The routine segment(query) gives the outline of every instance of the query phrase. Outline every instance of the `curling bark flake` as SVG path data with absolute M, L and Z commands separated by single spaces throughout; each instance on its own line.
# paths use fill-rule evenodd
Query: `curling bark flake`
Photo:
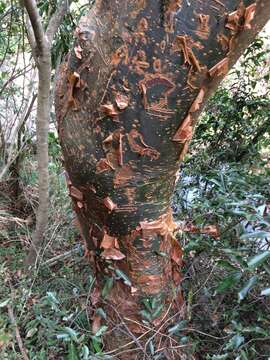
M 129 324 L 134 331 L 143 331 L 139 324 L 143 298 L 152 297 L 159 301 L 162 311 L 152 318 L 153 325 L 158 323 L 170 304 L 178 308 L 182 301 L 180 291 L 182 251 L 178 242 L 174 237 L 175 226 L 170 205 L 179 165 L 188 149 L 196 121 L 208 97 L 240 55 L 267 21 L 270 5 L 263 0 L 253 1 L 226 0 L 192 1 L 170 0 L 162 1 L 140 0 L 100 0 L 80 22 L 75 33 L 75 45 L 62 66 L 59 76 L 56 100 L 56 109 L 60 139 L 70 183 L 69 188 L 85 241 L 92 252 L 93 265 L 96 270 L 99 281 L 98 287 L 103 288 L 103 274 L 113 279 L 113 286 L 108 296 L 109 301 L 134 321 Z

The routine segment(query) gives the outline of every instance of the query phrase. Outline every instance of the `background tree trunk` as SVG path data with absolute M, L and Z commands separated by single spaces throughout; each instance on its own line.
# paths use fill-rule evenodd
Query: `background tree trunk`
M 160 1 L 140 0 L 134 1 L 103 0 L 97 2 L 86 17 L 82 18 L 77 28 L 75 45 L 60 70 L 56 96 L 56 108 L 59 132 L 68 178 L 68 185 L 80 225 L 82 235 L 90 252 L 99 282 L 96 290 L 102 292 L 104 299 L 107 288 L 111 288 L 106 300 L 121 314 L 132 331 L 142 333 L 141 319 L 145 318 L 155 326 L 163 320 L 169 308 L 179 312 L 183 303 L 180 290 L 181 248 L 173 234 L 175 229 L 170 204 L 181 161 L 188 149 L 194 126 L 206 100 L 255 36 L 263 27 L 269 16 L 270 4 L 263 1 L 216 0 L 202 1 L 168 0 Z M 145 312 L 145 300 L 151 305 Z
M 37 147 L 38 179 L 39 201 L 36 217 L 36 228 L 32 239 L 32 243 L 26 261 L 27 266 L 35 264 L 38 255 L 41 248 L 48 221 L 49 193 L 49 176 L 48 165 L 49 161 L 48 150 L 48 138 L 50 115 L 51 106 L 50 99 L 51 71 L 51 50 L 53 38 L 62 20 L 68 9 L 70 1 L 66 0 L 61 1 L 56 11 L 51 18 L 46 31 L 43 27 L 41 17 L 38 10 L 37 4 L 35 0 L 22 0 L 22 4 L 25 8 L 27 12 L 26 25 L 29 43 L 38 69 L 39 83 L 38 88 L 37 111 L 36 129 L 37 135 Z

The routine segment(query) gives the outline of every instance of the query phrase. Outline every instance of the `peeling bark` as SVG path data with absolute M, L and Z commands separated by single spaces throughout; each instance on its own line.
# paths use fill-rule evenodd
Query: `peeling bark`
M 113 279 L 113 284 L 109 297 L 111 303 L 123 314 L 137 322 L 128 324 L 133 331 L 141 332 L 142 328 L 138 325 L 141 321 L 142 299 L 156 297 L 161 305 L 161 312 L 150 321 L 157 326 L 171 303 L 174 309 L 182 305 L 181 288 L 181 249 L 173 234 L 175 229 L 170 208 L 170 203 L 179 167 L 179 160 L 183 160 L 198 117 L 209 95 L 243 51 L 239 43 L 242 36 L 247 39 L 245 47 L 249 44 L 268 19 L 265 13 L 270 7 L 264 0 L 252 1 L 227 0 L 193 1 L 148 1 L 104 0 L 98 2 L 86 17 L 82 18 L 75 34 L 75 45 L 63 65 L 59 77 L 56 104 L 59 133 L 65 161 L 65 166 L 70 178 L 71 186 L 79 190 L 77 197 L 71 194 L 78 217 L 87 235 L 85 239 L 95 258 L 95 266 L 102 285 L 101 273 Z M 75 72 L 84 86 L 70 86 L 70 79 Z M 71 94 L 72 106 L 68 106 Z M 83 198 L 77 199 L 80 193 Z

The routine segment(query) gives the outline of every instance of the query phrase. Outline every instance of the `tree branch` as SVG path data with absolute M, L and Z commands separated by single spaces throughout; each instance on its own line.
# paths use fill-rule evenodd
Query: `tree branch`
M 252 41 L 262 30 L 269 20 L 270 8 L 270 1 L 258 0 L 256 2 L 257 6 L 256 8 L 255 17 L 253 21 L 253 25 L 251 29 L 241 32 L 237 37 L 237 45 L 231 53 L 229 57 L 229 70 L 235 65 L 237 61 L 244 52 L 246 48 L 250 45 Z M 208 100 L 215 92 L 226 75 L 223 75 L 211 80 L 211 86 L 207 86 L 207 91 L 205 95 L 203 103 L 201 106 L 201 110 L 197 112 L 194 116 L 193 122 L 194 126 L 197 122 Z
M 35 37 L 31 23 L 29 17 L 28 13 L 26 11 L 25 22 L 26 32 L 28 41 L 30 45 L 32 52 L 32 54 L 36 64 L 36 66 L 38 62 L 37 55 L 37 46 Z
M 47 38 L 50 45 L 51 46 L 53 39 L 53 38 L 61 23 L 65 14 L 67 13 L 69 6 L 72 1 L 64 0 L 62 0 L 57 9 L 50 20 L 47 28 L 46 33 Z
M 46 43 L 45 34 L 43 29 L 41 17 L 38 10 L 37 5 L 35 0 L 23 0 L 23 4 L 25 7 L 27 11 L 32 27 L 38 51 L 42 53 L 45 47 L 46 47 Z M 36 49 L 32 49 L 33 51 Z M 31 42 L 30 45 L 32 46 Z

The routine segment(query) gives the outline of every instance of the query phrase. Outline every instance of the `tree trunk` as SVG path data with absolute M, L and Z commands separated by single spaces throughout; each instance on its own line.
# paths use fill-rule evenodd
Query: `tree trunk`
M 142 318 L 155 325 L 163 321 L 168 309 L 179 311 L 182 305 L 180 289 L 181 249 L 173 234 L 175 227 L 170 206 L 180 162 L 187 151 L 195 123 L 205 102 L 240 55 L 267 21 L 270 8 L 269 3 L 264 1 L 214 0 L 205 1 L 167 0 L 160 1 L 140 0 L 100 0 L 81 21 L 75 32 L 75 44 L 60 71 L 56 95 L 56 108 L 59 134 L 68 176 L 68 185 L 80 226 L 82 235 L 93 258 L 98 279 L 98 286 L 105 296 L 106 288 L 111 288 L 107 300 L 124 318 L 132 332 L 144 332 Z
M 34 265 L 41 249 L 48 221 L 49 193 L 49 174 L 48 165 L 49 161 L 48 150 L 48 137 L 50 114 L 51 106 L 50 99 L 51 69 L 51 49 L 54 36 L 63 18 L 67 11 L 72 0 L 60 0 L 56 10 L 50 19 L 46 31 L 44 31 L 41 17 L 37 5 L 36 0 L 21 0 L 21 4 L 25 7 L 27 14 L 25 23 L 27 31 L 28 39 L 38 70 L 39 82 L 38 89 L 37 112 L 36 126 L 37 134 L 37 150 L 39 203 L 36 216 L 36 227 L 31 246 L 27 257 L 25 261 L 26 265 Z
M 36 215 L 36 227 L 32 242 L 26 261 L 27 265 L 31 265 L 34 264 L 40 251 L 42 244 L 48 220 L 49 193 L 49 181 L 48 164 L 49 160 L 48 155 L 48 136 L 50 117 L 50 94 L 51 72 L 51 62 L 50 45 L 44 47 L 43 52 L 39 59 L 38 66 L 39 85 L 38 86 L 37 115 L 36 125 L 37 129 L 37 144 L 38 180 L 39 200 L 39 204 Z

